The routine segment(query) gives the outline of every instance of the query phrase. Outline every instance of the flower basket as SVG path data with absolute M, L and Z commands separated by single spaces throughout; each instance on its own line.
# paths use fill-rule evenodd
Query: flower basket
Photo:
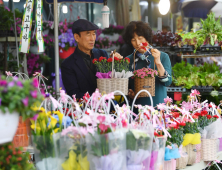
M 196 145 L 189 144 L 185 146 L 186 151 L 188 154 L 188 163 L 186 164 L 190 165 L 193 165 L 196 161 L 197 152 L 196 149 Z
M 100 92 L 105 92 L 107 94 L 115 91 L 118 90 L 122 92 L 126 95 L 128 94 L 128 83 L 129 79 L 127 78 L 112 78 L 110 79 L 97 79 L 97 88 L 98 88 Z M 120 95 L 122 94 L 116 93 L 114 94 L 116 95 Z
M 178 169 L 182 169 L 186 168 L 188 161 L 188 155 L 185 156 L 177 159 L 176 160 L 176 168 Z
M 202 146 L 201 152 L 202 158 L 202 160 L 205 161 L 211 161 L 216 160 L 217 156 L 217 139 L 203 139 L 201 140 Z
M 64 59 L 68 57 L 73 53 L 74 53 L 75 49 L 75 47 L 69 47 L 69 49 L 67 51 L 60 47 L 59 48 L 59 55 L 61 59 Z
M 29 126 L 29 120 L 27 120 L 24 122 L 23 123 L 22 118 L 20 115 L 19 120 L 19 124 L 15 135 L 13 139 L 13 143 L 15 147 L 25 147 L 29 145 L 29 136 L 28 138 L 29 128 L 28 130 Z
M 0 109 L 0 144 L 1 144 L 5 143 L 10 142 L 12 141 L 17 129 L 19 121 L 19 114 L 16 112 L 9 113 L 8 111 L 5 113 L 3 113 Z
M 134 80 L 135 93 L 137 93 L 141 90 L 145 89 L 145 90 L 149 91 L 149 93 L 153 96 L 155 96 L 155 77 L 151 77 L 145 78 L 144 79 L 138 78 L 136 77 Z M 140 93 L 138 97 L 148 97 L 148 94 L 144 92 Z

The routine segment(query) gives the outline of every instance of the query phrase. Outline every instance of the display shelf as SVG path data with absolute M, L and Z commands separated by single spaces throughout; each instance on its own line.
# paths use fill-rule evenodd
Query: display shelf
M 181 87 L 167 87 L 167 92 L 186 92 L 186 89 Z
M 187 55 L 181 54 L 181 59 L 190 58 L 196 58 L 211 57 L 221 57 L 222 55 L 222 53 L 220 52 L 216 53 L 209 53 L 205 54 L 203 53 L 195 54 Z
M 7 38 L 5 37 L 0 37 L 0 42 L 4 42 L 9 41 L 7 42 L 15 42 L 16 41 L 15 37 L 8 37 L 8 41 Z M 19 42 L 20 41 L 20 37 L 17 37 L 17 41 Z

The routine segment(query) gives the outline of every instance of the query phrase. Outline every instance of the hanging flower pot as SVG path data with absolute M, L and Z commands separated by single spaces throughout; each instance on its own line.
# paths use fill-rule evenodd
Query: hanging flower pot
M 64 59 L 68 57 L 75 51 L 75 47 L 69 47 L 69 49 L 67 51 L 60 47 L 59 48 L 59 55 L 61 59 Z
M 37 54 L 41 54 L 41 52 L 38 52 L 38 46 L 37 45 L 35 46 L 30 46 L 30 53 Z
M 12 141 L 17 129 L 19 121 L 19 113 L 16 112 L 10 113 L 8 111 L 5 113 L 4 114 L 1 110 L 0 112 L 0 136 L 1 136 L 0 140 L 0 144 L 1 144 L 5 143 L 10 142 Z

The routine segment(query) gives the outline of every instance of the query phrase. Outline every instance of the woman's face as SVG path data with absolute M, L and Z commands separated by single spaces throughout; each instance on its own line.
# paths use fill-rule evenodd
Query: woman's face
M 149 44 L 146 39 L 142 36 L 138 36 L 135 32 L 134 35 L 135 36 L 131 39 L 131 43 L 133 47 L 137 50 L 137 48 L 140 53 L 144 53 L 145 51 L 142 49 L 140 49 L 140 44 L 143 43 L 147 42 L 148 44 L 149 46 Z

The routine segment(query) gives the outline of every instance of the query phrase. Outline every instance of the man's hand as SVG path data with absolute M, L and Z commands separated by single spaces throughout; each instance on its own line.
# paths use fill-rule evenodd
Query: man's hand
M 119 53 L 115 52 L 114 55 L 114 57 L 117 57 L 119 59 L 123 59 L 123 55 L 122 57 Z M 109 56 L 112 57 L 112 54 Z

